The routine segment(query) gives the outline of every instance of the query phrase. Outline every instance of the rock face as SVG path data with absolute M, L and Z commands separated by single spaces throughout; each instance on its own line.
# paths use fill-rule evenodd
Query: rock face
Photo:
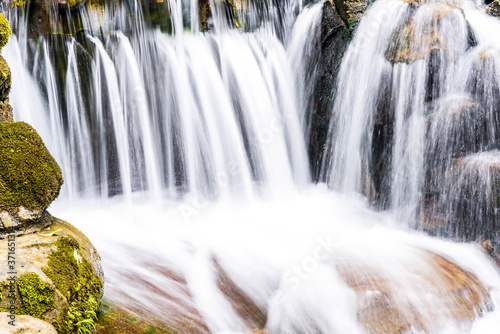
M 10 298 L 9 293 L 14 293 L 16 304 L 17 314 L 27 314 L 46 321 L 54 325 L 58 333 L 76 333 L 79 327 L 84 326 L 85 320 L 90 319 L 93 323 L 103 290 L 103 274 L 98 253 L 87 238 L 80 232 L 66 222 L 51 218 L 51 226 L 42 231 L 15 237 L 16 249 L 16 265 L 17 287 L 12 287 L 9 280 L 8 270 L 2 270 L 0 274 L 0 290 L 1 294 L 0 307 L 3 311 L 8 311 Z M 8 244 L 11 239 L 2 239 L 0 243 L 0 256 L 7 258 Z
M 24 315 L 17 317 L 15 327 L 8 324 L 4 319 L 8 319 L 9 313 L 0 312 L 0 332 L 4 334 L 17 334 L 21 333 L 26 334 L 57 334 L 57 332 L 53 326 L 48 323 L 30 316 Z
M 314 180 L 318 181 L 324 153 L 326 149 L 328 133 L 335 92 L 334 91 L 335 84 L 343 55 L 347 47 L 350 37 L 350 32 L 348 22 L 348 18 L 345 5 L 341 2 L 326 1 L 324 4 L 321 27 L 321 38 L 320 36 L 321 49 L 313 93 L 313 98 L 311 103 L 310 114 L 306 117 L 311 121 L 307 124 L 309 133 L 308 142 L 308 152 L 312 176 Z

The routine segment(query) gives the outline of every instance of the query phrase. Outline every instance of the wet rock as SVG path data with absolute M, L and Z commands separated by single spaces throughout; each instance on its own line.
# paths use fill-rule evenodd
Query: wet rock
M 317 70 L 313 92 L 313 98 L 311 103 L 310 114 L 306 117 L 311 121 L 307 124 L 309 133 L 308 138 L 308 153 L 313 179 L 318 182 L 321 169 L 324 153 L 329 150 L 327 140 L 335 93 L 335 84 L 343 55 L 347 47 L 350 36 L 345 32 L 348 27 L 342 17 L 342 13 L 346 11 L 333 2 L 325 1 L 323 9 L 320 40 L 321 48 Z
M 446 173 L 445 187 L 441 197 L 441 204 L 449 216 L 445 226 L 439 230 L 439 234 L 463 240 L 471 241 L 479 239 L 490 239 L 495 247 L 500 244 L 500 227 L 498 214 L 500 207 L 500 151 L 492 151 L 467 156 L 453 160 L 453 165 Z
M 6 101 L 8 98 L 10 91 L 12 83 L 12 77 L 10 69 L 5 59 L 1 56 L 0 57 L 0 101 Z
M 486 8 L 486 12 L 491 15 L 495 17 L 499 17 L 500 15 L 500 0 L 493 0 Z
M 446 326 L 442 319 L 453 320 L 465 323 L 472 323 L 477 315 L 488 310 L 491 306 L 491 301 L 488 290 L 476 277 L 445 258 L 432 252 L 422 251 L 422 261 L 415 264 L 415 268 L 409 268 L 408 284 L 412 292 L 402 288 L 399 284 L 405 285 L 405 277 L 397 277 L 368 264 L 363 265 L 359 259 L 353 262 L 345 262 L 337 266 L 339 272 L 350 288 L 354 290 L 358 298 L 357 311 L 358 319 L 369 333 L 380 333 L 395 334 L 434 330 L 440 326 Z M 418 294 L 409 298 L 410 293 Z
M 15 326 L 8 325 L 9 317 L 10 313 L 0 312 L 0 332 L 4 334 L 58 334 L 54 327 L 50 324 L 46 322 L 36 318 L 30 316 L 24 315 L 16 316 Z
M 0 122 L 11 122 L 14 120 L 13 117 L 13 109 L 8 100 L 4 101 L 0 101 Z
M 266 310 L 262 309 L 256 305 L 256 303 L 239 288 L 230 278 L 220 265 L 215 261 L 215 267 L 217 271 L 217 284 L 219 289 L 231 303 L 232 307 L 249 328 L 255 329 L 256 333 L 259 333 L 265 326 L 267 319 L 267 315 Z
M 43 214 L 52 201 L 57 197 L 61 188 L 63 181 L 62 173 L 57 163 L 49 153 L 41 138 L 31 126 L 22 122 L 12 122 L 10 123 L 0 123 L 0 189 L 0 208 L 1 216 L 0 237 L 5 236 L 7 227 L 16 230 L 21 230 L 31 224 L 43 218 Z
M 435 110 L 429 117 L 429 125 L 427 133 L 426 156 L 426 196 L 436 200 L 436 196 L 444 191 L 444 187 L 445 175 L 451 166 L 453 159 L 459 158 L 477 152 L 481 151 L 488 146 L 487 123 L 486 113 L 478 103 L 470 97 L 457 95 L 441 99 L 436 102 Z M 440 217 L 441 214 L 434 214 Z
M 12 285 L 8 271 L 1 271 L 0 276 L 0 309 L 8 312 L 11 301 L 15 301 L 17 315 L 29 315 L 48 322 L 54 326 L 59 334 L 69 333 L 76 333 L 76 323 L 86 319 L 93 322 L 103 291 L 103 273 L 99 255 L 88 239 L 75 228 L 67 223 L 51 217 L 51 226 L 40 232 L 22 235 L 15 238 L 11 236 L 0 241 L 0 256 L 7 259 L 8 246 L 15 245 L 15 262 L 9 270 L 16 271 L 17 285 Z

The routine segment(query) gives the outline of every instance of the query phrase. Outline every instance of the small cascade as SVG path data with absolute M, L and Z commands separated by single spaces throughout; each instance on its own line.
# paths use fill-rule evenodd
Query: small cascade
M 362 21 L 344 58 L 339 76 L 338 91 L 330 127 L 331 150 L 323 162 L 323 177 L 331 187 L 343 192 L 360 192 L 368 196 L 378 208 L 395 210 L 407 224 L 413 225 L 417 216 L 425 214 L 446 190 L 444 176 L 453 166 L 454 158 L 498 148 L 498 99 L 499 95 L 497 53 L 500 48 L 500 40 L 492 37 L 492 31 L 500 26 L 499 22 L 483 13 L 477 6 L 469 2 L 420 1 L 406 2 L 386 0 L 375 3 Z
M 200 194 L 209 198 L 235 192 L 247 196 L 257 190 L 258 184 L 271 185 L 273 189 L 284 189 L 296 181 L 302 184 L 308 181 L 308 170 L 304 156 L 302 134 L 295 97 L 293 73 L 283 46 L 272 31 L 264 30 L 247 36 L 225 29 L 208 36 L 183 34 L 183 6 L 172 1 L 169 5 L 174 35 L 170 36 L 137 24 L 136 30 L 129 35 L 102 31 L 105 36 L 80 35 L 73 37 L 41 37 L 34 45 L 32 40 L 13 41 L 6 50 L 9 61 L 19 67 L 33 60 L 32 71 L 44 84 L 42 94 L 52 134 L 62 135 L 66 140 L 56 140 L 50 147 L 59 160 L 66 178 L 65 191 L 67 196 L 107 196 L 121 194 L 129 198 L 133 193 L 144 192 L 157 198 L 165 194 L 173 197 L 186 192 Z M 35 110 L 16 103 L 20 98 L 12 97 L 19 116 Z M 113 7 L 115 21 L 126 14 Z M 124 30 L 130 23 L 115 26 Z M 57 46 L 59 51 L 55 54 L 50 51 Z M 93 32 L 89 26 L 85 33 Z

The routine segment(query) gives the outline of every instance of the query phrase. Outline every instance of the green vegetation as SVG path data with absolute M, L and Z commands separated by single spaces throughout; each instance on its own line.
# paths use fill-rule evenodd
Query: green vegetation
M 12 33 L 8 20 L 1 14 L 0 15 L 0 48 L 3 48 L 7 43 L 9 38 Z
M 40 278 L 38 274 L 34 273 L 27 273 L 18 278 L 18 288 L 21 299 L 21 306 L 19 309 L 19 314 L 27 314 L 37 318 L 43 319 L 43 315 L 48 311 L 54 308 L 54 291 L 49 288 Z
M 23 206 L 29 210 L 45 210 L 52 201 L 58 196 L 63 180 L 60 168 L 45 146 L 41 138 L 31 126 L 23 122 L 0 123 L 0 210 L 6 210 L 13 215 L 17 215 L 19 206 Z
M 59 291 L 65 293 L 70 305 L 66 320 L 53 324 L 60 334 L 69 333 L 84 333 L 95 326 L 94 322 L 96 319 L 96 311 L 99 305 L 103 284 L 101 278 L 95 275 L 91 264 L 84 258 L 79 255 L 79 246 L 76 240 L 70 237 L 65 237 L 57 240 L 56 244 L 57 248 L 49 257 L 48 267 L 44 269 L 44 273 L 51 279 Z

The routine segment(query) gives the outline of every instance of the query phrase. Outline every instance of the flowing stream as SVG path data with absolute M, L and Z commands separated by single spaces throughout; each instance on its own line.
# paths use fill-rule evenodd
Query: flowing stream
M 13 87 L 10 97 L 16 118 L 33 124 L 62 168 L 66 180 L 60 197 L 50 208 L 51 213 L 74 224 L 90 238 L 102 256 L 106 278 L 105 295 L 133 312 L 143 311 L 170 324 L 185 318 L 198 325 L 192 333 L 248 333 L 255 328 L 250 315 L 236 311 L 219 284 L 222 271 L 265 317 L 265 328 L 271 333 L 368 333 L 359 306 L 380 303 L 381 294 L 397 311 L 399 319 L 419 319 L 403 333 L 497 333 L 500 326 L 500 273 L 477 244 L 451 242 L 412 229 L 427 211 L 432 218 L 444 216 L 447 223 L 431 233 L 470 240 L 479 237 L 482 228 L 495 238 L 496 203 L 490 203 L 500 168 L 500 103 L 500 21 L 485 14 L 481 5 L 467 1 L 430 1 L 417 5 L 398 0 L 377 0 L 362 19 L 342 61 L 321 184 L 311 183 L 304 131 L 306 112 L 313 88 L 309 71 L 318 54 L 311 37 L 321 29 L 322 2 L 304 7 L 297 1 L 238 2 L 236 28 L 229 24 L 221 2 L 213 0 L 212 32 L 200 33 L 196 1 L 162 1 L 171 21 L 168 30 L 147 26 L 144 9 L 135 1 L 135 12 L 116 5 L 82 13 L 85 31 L 73 36 L 28 38 L 29 30 L 23 13 L 11 12 L 15 33 L 3 53 L 13 71 Z M 449 284 L 435 266 L 435 256 L 443 257 L 472 274 L 489 290 L 491 298 L 469 321 L 454 313 Z M 356 290 L 345 277 L 378 282 Z M 460 214 L 462 230 L 450 227 L 465 202 L 472 208 Z M 469 227 L 467 221 L 482 216 L 479 227 Z M 478 185 L 468 202 L 469 184 Z

